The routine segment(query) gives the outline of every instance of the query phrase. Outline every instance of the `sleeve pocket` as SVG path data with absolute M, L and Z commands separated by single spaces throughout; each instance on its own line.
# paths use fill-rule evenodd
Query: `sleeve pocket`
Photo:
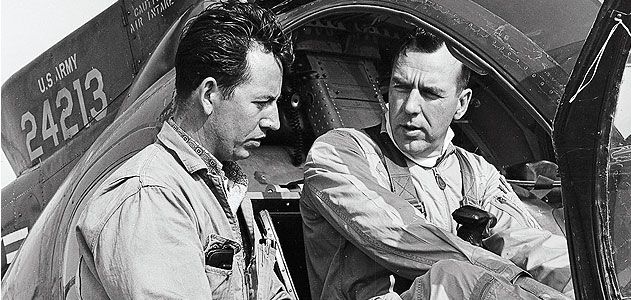
M 533 217 L 529 214 L 528 209 L 515 203 L 513 199 L 510 199 L 503 196 L 498 196 L 491 202 L 494 207 L 505 213 L 509 215 L 518 222 L 523 225 L 532 228 L 536 228 L 540 229 L 539 225 Z

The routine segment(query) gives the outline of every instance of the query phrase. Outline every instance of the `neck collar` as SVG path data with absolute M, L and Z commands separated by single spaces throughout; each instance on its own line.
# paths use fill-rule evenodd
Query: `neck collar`
M 229 179 L 238 184 L 247 185 L 247 178 L 237 163 L 233 161 L 227 161 L 221 162 L 215 158 L 215 157 L 188 134 L 175 122 L 173 118 L 169 118 L 168 123 L 178 134 L 194 151 L 202 160 L 207 165 L 207 174 L 213 174 L 228 178 Z

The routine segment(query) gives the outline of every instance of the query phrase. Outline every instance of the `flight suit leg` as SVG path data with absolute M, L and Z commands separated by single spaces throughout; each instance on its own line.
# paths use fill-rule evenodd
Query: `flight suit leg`
M 403 300 L 430 299 L 468 299 L 485 300 L 496 299 L 500 300 L 513 299 L 568 299 L 559 293 L 547 295 L 537 295 L 509 282 L 493 273 L 467 262 L 452 260 L 443 260 L 434 264 L 427 273 L 416 278 L 409 290 L 400 295 Z M 543 298 L 540 296 L 548 296 Z

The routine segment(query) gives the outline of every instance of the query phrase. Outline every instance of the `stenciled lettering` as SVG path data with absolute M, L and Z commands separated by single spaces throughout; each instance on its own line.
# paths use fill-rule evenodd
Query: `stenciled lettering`
M 169 8 L 174 5 L 174 0 L 144 0 L 134 7 L 132 4 L 131 12 L 133 12 L 134 19 L 129 21 L 130 27 L 130 33 L 135 34 L 140 28 L 144 27 L 147 22 L 157 17 L 159 17 Z
M 79 125 L 75 124 L 69 128 L 66 123 L 66 119 L 72 114 L 73 106 L 72 96 L 69 90 L 64 87 L 57 94 L 56 103 L 56 107 L 59 108 L 62 106 L 62 99 L 65 99 L 67 104 L 62 110 L 59 122 L 64 140 L 67 140 L 73 137 L 78 131 L 78 126 Z
M 159 2 L 159 4 L 150 9 L 147 13 L 149 21 L 150 20 L 157 16 L 159 16 L 167 9 L 173 5 L 173 1 L 171 0 L 163 0 Z
M 140 16 L 131 23 L 130 24 L 130 29 L 132 34 L 135 32 L 144 25 L 143 21 L 143 17 L 141 16 Z
M 47 73 L 42 77 L 41 77 L 37 80 L 38 86 L 39 89 L 41 93 L 44 93 L 48 88 L 52 87 L 54 83 L 53 78 L 51 73 Z
M 97 69 L 92 69 L 86 74 L 85 85 L 86 90 L 90 89 L 94 80 L 96 80 L 96 88 L 93 92 L 93 96 L 95 101 L 100 98 L 101 102 L 101 108 L 97 111 L 94 107 L 90 111 L 91 116 L 97 120 L 101 120 L 105 116 L 107 107 L 107 97 L 103 90 L 103 81 L 101 72 Z
M 44 155 L 44 143 L 51 143 L 56 148 L 63 145 L 60 141 L 59 130 L 64 141 L 71 139 L 79 132 L 80 126 L 76 120 L 74 124 L 70 123 L 77 110 L 73 109 L 75 105 L 74 101 L 78 101 L 79 107 L 80 119 L 87 128 L 93 120 L 98 121 L 104 118 L 107 113 L 108 100 L 102 74 L 99 69 L 93 68 L 79 78 L 75 79 L 72 83 L 72 88 L 76 93 L 76 99 L 67 87 L 62 87 L 57 91 L 56 98 L 53 98 L 53 103 L 48 99 L 43 100 L 41 108 L 41 119 L 37 119 L 31 111 L 26 111 L 21 117 L 21 128 L 25 135 L 25 144 L 30 160 L 34 161 Z M 64 70 L 65 76 L 77 70 L 77 62 L 75 54 L 58 65 L 60 73 Z M 48 73 L 38 79 L 38 88 L 42 92 L 53 86 L 52 74 Z M 52 110 L 51 104 L 58 109 Z
M 146 10 L 150 9 L 152 5 L 152 1 L 150 0 L 144 0 L 146 1 L 142 1 L 138 6 L 132 8 L 134 13 L 134 17 L 137 17 L 144 13 Z
M 69 75 L 74 71 L 78 69 L 77 61 L 76 57 L 76 53 L 74 53 L 74 54 L 58 64 L 55 68 L 57 76 L 56 75 L 57 80 L 61 80 Z
M 21 129 L 26 131 L 26 123 L 30 123 L 30 129 L 26 135 L 26 145 L 29 156 L 32 161 L 43 155 L 43 151 L 41 146 L 40 146 L 33 150 L 31 143 L 33 139 L 35 139 L 37 131 L 37 126 L 36 121 L 34 115 L 28 111 L 22 115 L 21 120 Z
M 43 104 L 42 117 L 42 140 L 46 140 L 51 137 L 53 138 L 54 145 L 57 146 L 59 145 L 59 140 L 57 134 L 59 130 L 57 125 L 52 114 L 50 103 L 48 99 L 46 99 Z
M 58 63 L 54 66 L 54 73 L 48 72 L 37 79 L 37 85 L 40 92 L 43 93 L 55 85 L 57 81 L 61 80 L 72 73 L 78 69 L 77 57 L 76 52 L 70 56 L 62 61 Z

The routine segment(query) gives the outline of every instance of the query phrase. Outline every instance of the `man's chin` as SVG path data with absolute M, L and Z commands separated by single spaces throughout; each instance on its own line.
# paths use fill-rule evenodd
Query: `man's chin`
M 241 150 L 237 151 L 233 157 L 234 160 L 242 160 L 250 157 L 250 151 L 243 149 L 239 149 Z
M 402 151 L 409 155 L 413 157 L 427 157 L 431 152 L 429 149 L 428 145 L 426 143 L 422 143 L 417 141 L 417 142 L 408 143 L 404 144 L 401 148 Z

